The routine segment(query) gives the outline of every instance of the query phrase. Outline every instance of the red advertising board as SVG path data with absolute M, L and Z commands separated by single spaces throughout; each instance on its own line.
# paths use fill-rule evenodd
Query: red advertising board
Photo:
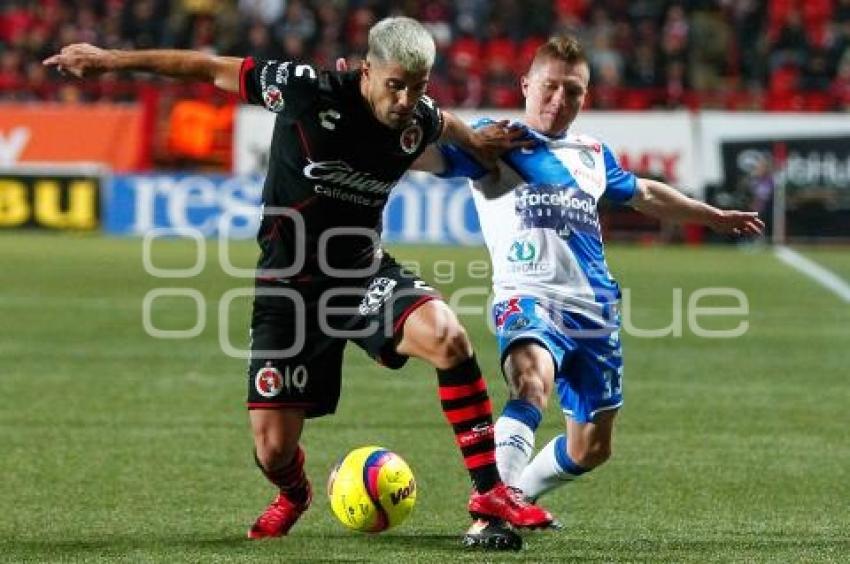
M 0 167 L 35 164 L 61 164 L 83 162 L 104 164 L 117 173 L 139 169 L 143 139 L 142 131 L 143 111 L 136 105 L 96 104 L 14 104 L 0 104 Z

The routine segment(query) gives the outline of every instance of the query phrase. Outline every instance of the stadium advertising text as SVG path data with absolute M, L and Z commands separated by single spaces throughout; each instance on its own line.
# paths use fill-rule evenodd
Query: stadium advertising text
M 87 176 L 76 173 L 66 174 L 6 174 L 0 175 L 0 228 L 33 227 L 64 230 L 92 230 L 98 228 L 100 221 L 100 194 L 101 180 L 99 176 Z
M 143 236 L 152 230 L 165 229 L 193 229 L 205 237 L 220 237 L 223 229 L 227 237 L 235 239 L 255 238 L 259 223 L 263 179 L 257 176 L 193 175 L 160 175 L 116 175 L 105 189 L 104 229 L 111 234 Z M 447 244 L 480 245 L 483 241 L 471 193 L 465 181 L 444 181 L 424 173 L 409 173 L 393 188 L 384 213 L 382 240 L 389 242 L 418 242 Z M 350 170 L 345 163 L 312 163 L 305 172 L 320 179 L 329 174 L 343 177 L 366 188 L 367 192 L 389 188 Z M 322 184 L 317 184 L 316 190 L 324 196 L 334 197 L 321 191 L 327 188 Z
M 254 238 L 259 225 L 260 213 L 259 204 L 262 191 L 262 180 L 256 177 L 234 177 L 219 175 L 184 175 L 138 175 L 116 176 L 107 188 L 105 200 L 104 227 L 109 233 L 124 235 L 143 235 L 157 229 L 195 230 L 205 237 L 217 236 L 221 217 L 226 216 L 232 220 L 229 224 L 229 236 L 238 239 Z
M 785 235 L 792 237 L 850 237 L 850 135 L 845 137 L 783 138 L 759 139 L 722 143 L 722 153 L 725 177 L 725 190 L 719 191 L 714 198 L 720 204 L 746 206 L 759 212 L 768 219 L 769 227 L 774 212 L 781 213 L 785 223 Z M 777 195 L 783 206 L 778 209 L 774 206 Z

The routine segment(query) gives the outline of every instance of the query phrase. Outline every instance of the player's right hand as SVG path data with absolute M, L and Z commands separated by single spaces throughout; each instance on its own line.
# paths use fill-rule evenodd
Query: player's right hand
M 108 51 L 86 43 L 79 43 L 63 47 L 60 52 L 49 57 L 43 61 L 43 65 L 55 67 L 61 73 L 67 73 L 79 78 L 83 78 L 102 73 L 110 70 L 110 61 L 112 54 Z
M 531 148 L 538 144 L 537 140 L 527 138 L 527 128 L 520 124 L 512 123 L 508 120 L 502 120 L 479 128 L 475 129 L 475 157 L 482 165 L 491 170 L 495 168 L 498 160 L 503 154 L 518 148 Z

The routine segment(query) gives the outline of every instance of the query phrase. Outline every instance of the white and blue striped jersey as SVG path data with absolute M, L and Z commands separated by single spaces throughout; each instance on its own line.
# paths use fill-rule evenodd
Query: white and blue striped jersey
M 499 163 L 499 175 L 489 174 L 465 153 L 453 146 L 440 147 L 449 168 L 442 176 L 466 176 L 473 180 L 473 195 L 483 233 L 493 266 L 493 287 L 495 303 L 519 295 L 541 298 L 556 307 L 582 314 L 594 322 L 606 325 L 616 323 L 616 307 L 621 293 L 606 264 L 597 205 L 603 196 L 619 203 L 629 202 L 636 190 L 636 176 L 622 169 L 610 148 L 589 136 L 569 133 L 561 137 L 551 138 L 530 130 L 527 135 L 538 140 L 538 145 L 530 149 L 516 149 L 504 154 Z

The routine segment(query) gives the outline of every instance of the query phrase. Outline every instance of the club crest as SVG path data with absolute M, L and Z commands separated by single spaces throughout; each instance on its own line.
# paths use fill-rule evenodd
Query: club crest
M 281 91 L 276 85 L 268 85 L 263 91 L 263 100 L 266 107 L 273 112 L 281 112 L 284 107 L 284 99 Z
M 276 368 L 267 363 L 267 365 L 259 370 L 255 377 L 255 388 L 260 395 L 267 398 L 271 398 L 277 396 L 281 391 L 283 387 L 283 378 L 281 372 Z
M 417 124 L 412 124 L 403 130 L 400 137 L 400 145 L 403 151 L 408 154 L 414 153 L 419 147 L 423 138 L 423 129 Z

